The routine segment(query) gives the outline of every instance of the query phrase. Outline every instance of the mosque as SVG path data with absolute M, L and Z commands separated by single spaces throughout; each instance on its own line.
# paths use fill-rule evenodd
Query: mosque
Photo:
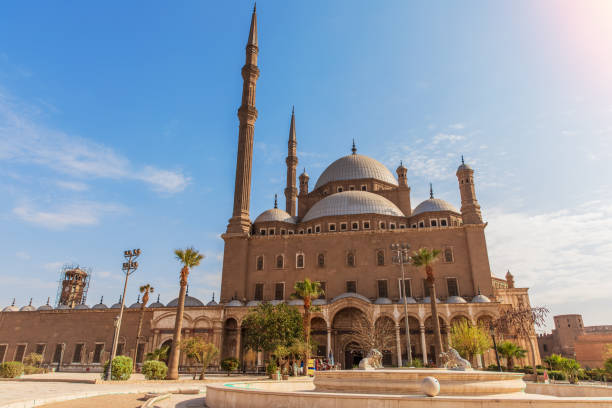
M 409 335 L 412 356 L 431 362 L 439 351 L 434 341 L 428 289 L 423 271 L 407 264 L 403 294 L 400 266 L 393 262 L 392 244 L 408 245 L 413 251 L 423 247 L 440 249 L 441 254 L 435 266 L 437 303 L 444 347 L 448 347 L 450 326 L 464 318 L 473 324 L 485 324 L 498 316 L 501 309 L 529 304 L 528 288 L 515 288 L 513 276 L 508 272 L 504 279 L 494 277 L 490 269 L 485 236 L 485 228 L 476 194 L 475 170 L 461 159 L 456 172 L 460 208 L 433 196 L 413 207 L 407 168 L 400 163 L 394 174 L 376 159 L 358 153 L 354 143 L 349 153 L 330 164 L 310 189 L 310 179 L 305 171 L 298 175 L 296 118 L 292 112 L 288 140 L 287 179 L 284 211 L 276 205 L 250 220 L 251 178 L 255 124 L 258 115 L 255 102 L 256 83 L 259 76 L 257 24 L 254 9 L 246 49 L 246 62 L 242 69 L 243 84 L 242 103 L 238 110 L 239 128 L 233 213 L 223 237 L 225 243 L 220 300 L 206 303 L 187 295 L 183 331 L 185 337 L 202 335 L 221 349 L 221 357 L 237 356 L 247 371 L 262 366 L 266 356 L 243 349 L 241 324 L 246 314 L 262 302 L 278 303 L 285 302 L 301 310 L 302 300 L 290 298 L 295 282 L 308 278 L 321 283 L 326 293 L 314 302 L 319 308 L 312 318 L 312 334 L 319 356 L 333 355 L 343 368 L 352 368 L 363 355 L 350 330 L 357 318 L 365 317 L 373 323 L 385 318 L 395 330 L 395 347 L 382 353 L 385 366 L 401 366 L 407 357 L 405 336 Z M 0 313 L 0 361 L 20 360 L 31 351 L 42 352 L 45 363 L 67 370 L 98 370 L 108 357 L 112 341 L 112 327 L 119 303 L 108 308 L 101 300 L 98 305 L 54 308 L 48 304 L 38 308 L 9 306 Z M 141 304 L 135 303 L 125 313 L 119 341 L 120 354 L 130 355 L 141 363 L 145 353 L 171 343 L 177 299 L 166 305 L 156 302 L 146 307 L 141 338 L 135 338 Z M 528 338 L 517 338 L 508 333 L 507 338 L 520 343 L 540 363 L 535 332 Z M 478 358 L 477 365 L 493 364 L 494 358 L 490 352 Z M 180 365 L 186 370 L 190 363 L 182 356 Z M 404 313 L 404 298 L 408 304 L 407 317 Z M 408 317 L 409 333 L 404 328 Z

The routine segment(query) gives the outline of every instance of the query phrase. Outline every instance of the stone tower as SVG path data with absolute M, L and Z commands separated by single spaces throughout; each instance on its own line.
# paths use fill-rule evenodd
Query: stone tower
M 62 305 L 74 308 L 75 306 L 85 302 L 89 283 L 89 277 L 90 275 L 87 270 L 77 267 L 66 266 L 62 269 L 61 276 L 60 286 L 58 295 L 57 306 Z
M 233 213 L 227 228 L 227 233 L 237 233 L 248 234 L 251 222 L 249 216 L 252 163 L 252 156 L 254 132 L 254 126 L 258 113 L 255 106 L 256 82 L 259 76 L 259 70 L 257 65 L 258 47 L 256 11 L 254 7 L 252 16 L 248 40 L 246 47 L 246 62 L 242 69 L 243 86 L 241 107 L 238 109 L 239 131 Z
M 456 173 L 459 184 L 461 199 L 461 212 L 464 225 L 465 224 L 482 224 L 483 222 L 479 203 L 476 198 L 474 182 L 474 171 L 470 166 L 465 164 L 462 156 L 462 163 L 458 168 Z
M 407 178 L 407 168 L 403 164 L 403 162 L 400 162 L 400 166 L 396 170 L 398 178 L 397 201 L 398 206 L 407 217 L 410 217 L 412 212 L 410 197 L 410 193 L 411 189 L 408 185 Z
M 292 216 L 296 216 L 296 204 L 298 191 L 296 187 L 296 168 L 298 163 L 297 152 L 297 144 L 295 126 L 295 118 L 294 109 L 292 109 L 288 145 L 288 155 L 286 159 L 287 169 L 287 186 L 284 192 L 286 199 L 286 212 Z

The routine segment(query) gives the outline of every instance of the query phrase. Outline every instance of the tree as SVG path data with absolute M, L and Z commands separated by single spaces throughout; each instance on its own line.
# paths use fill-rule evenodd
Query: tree
M 435 278 L 432 264 L 436 262 L 441 251 L 437 249 L 430 250 L 426 248 L 421 248 L 412 255 L 412 262 L 415 267 L 424 267 L 426 274 L 426 281 L 428 285 L 431 308 L 432 320 L 433 320 L 435 340 L 438 351 L 437 355 L 435 356 L 437 365 L 439 365 L 439 353 L 444 351 L 440 329 L 439 318 L 438 319 L 435 283 Z
M 492 324 L 495 330 L 503 334 L 507 334 L 521 338 L 527 339 L 530 347 L 531 361 L 533 373 L 537 375 L 536 367 L 534 343 L 535 329 L 543 326 L 549 310 L 544 307 L 536 307 L 532 308 L 525 305 L 520 305 L 517 307 L 509 307 L 502 310 L 499 316 Z
M 147 304 L 149 300 L 149 294 L 154 292 L 154 288 L 149 284 L 144 285 L 140 286 L 139 291 L 143 294 L 142 298 L 142 302 L 140 308 L 140 313 L 138 326 L 137 330 L 135 350 L 134 369 L 136 368 L 136 363 L 138 359 L 138 346 L 141 334 L 143 318 L 144 318 L 144 311 Z
M 205 377 L 205 373 L 208 366 L 219 353 L 218 348 L 212 343 L 207 342 L 200 338 L 195 337 L 182 341 L 181 348 L 187 357 L 203 365 L 202 367 L 199 379 L 204 381 Z
M 503 341 L 497 345 L 497 350 L 499 354 L 506 358 L 508 371 L 513 371 L 514 367 L 514 359 L 519 359 L 524 358 L 527 352 L 526 350 L 514 343 L 509 341 Z
M 303 281 L 297 281 L 294 286 L 295 293 L 291 297 L 302 299 L 304 302 L 303 327 L 306 345 L 307 344 L 305 358 L 306 366 L 308 362 L 310 354 L 310 350 L 308 346 L 310 345 L 310 333 L 311 313 L 315 310 L 312 305 L 312 300 L 317 298 L 324 294 L 324 292 L 321 286 L 320 282 L 312 281 L 306 277 Z
M 181 340 L 181 334 L 184 308 L 184 304 L 186 293 L 187 279 L 191 268 L 193 268 L 199 265 L 204 256 L 192 247 L 184 250 L 178 249 L 174 251 L 176 258 L 183 266 L 180 275 L 180 289 L 174 329 L 173 341 L 173 345 L 179 345 Z M 167 379 L 174 380 L 178 380 L 178 369 L 180 353 L 180 347 L 172 347 L 169 361 L 169 365 Z
M 576 360 L 569 358 L 562 358 L 560 367 L 561 371 L 565 373 L 570 384 L 576 384 L 578 381 L 578 376 L 580 372 L 581 368 L 580 364 Z
M 275 306 L 267 303 L 260 305 L 246 315 L 241 325 L 244 331 L 244 347 L 257 352 L 261 351 L 272 352 L 276 350 L 278 346 L 290 347 L 295 343 L 303 338 L 302 325 L 302 317 L 297 310 L 283 303 Z
M 612 375 L 612 357 L 611 357 L 607 359 L 604 364 L 604 368 L 606 372 Z
M 156 349 L 151 352 L 147 353 L 145 357 L 145 360 L 163 361 L 166 361 L 168 357 L 168 352 L 170 348 L 169 346 L 163 346 L 163 347 Z
M 481 354 L 492 347 L 491 339 L 486 329 L 481 326 L 476 325 L 476 326 L 470 324 L 467 320 L 463 319 L 451 327 L 451 343 L 453 348 L 458 351 L 461 356 L 471 361 L 473 360 L 474 356 Z
M 551 355 L 543 360 L 548 365 L 551 370 L 560 370 L 563 358 L 562 356 L 555 354 L 551 354 Z
M 361 316 L 353 321 L 351 329 L 351 337 L 355 342 L 350 344 L 357 344 L 359 348 L 367 353 L 372 349 L 376 349 L 381 352 L 393 350 L 395 346 L 395 325 L 391 319 L 387 318 L 380 318 L 374 325 L 370 319 Z
M 221 368 L 225 371 L 227 371 L 227 375 L 230 376 L 231 371 L 234 371 L 240 368 L 240 363 L 238 359 L 234 357 L 229 357 L 224 359 L 223 359 L 221 363 Z

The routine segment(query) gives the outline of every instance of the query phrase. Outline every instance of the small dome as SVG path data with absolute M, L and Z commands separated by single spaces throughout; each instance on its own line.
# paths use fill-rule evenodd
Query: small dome
M 327 304 L 327 300 L 325 299 L 315 299 L 312 301 L 312 305 L 318 306 Z
M 19 311 L 19 308 L 13 305 L 12 305 L 5 307 L 3 310 L 3 312 L 6 312 Z
M 458 167 L 457 172 L 459 172 L 465 170 L 473 170 L 472 167 L 464 163 L 463 163 Z
M 95 304 L 92 308 L 93 309 L 100 310 L 104 309 L 108 309 L 108 308 L 105 304 L 101 303 L 97 303 L 99 304 Z
M 269 303 L 274 306 L 278 305 L 280 304 L 285 302 L 282 300 L 271 300 Z
M 75 305 L 75 309 L 82 310 L 89 309 L 89 306 L 85 304 L 80 304 L 76 306 Z
M 388 304 L 392 304 L 392 303 L 391 299 L 384 297 L 380 297 L 376 299 L 374 303 L 379 305 Z
M 23 306 L 19 311 L 34 311 L 37 309 L 34 307 L 30 304 L 30 305 Z
M 117 303 L 113 304 L 110 308 L 113 309 L 121 308 L 121 298 Z
M 162 303 L 158 301 L 157 301 L 147 306 L 150 308 L 159 308 L 164 307 L 166 306 Z
M 42 311 L 46 311 L 53 310 L 53 307 L 48 304 L 46 304 L 41 306 L 36 310 Z
M 265 211 L 258 216 L 253 223 L 270 222 L 274 222 L 274 221 L 294 224 L 296 223 L 296 219 L 286 212 L 282 210 L 277 208 L 273 208 Z
M 288 301 L 287 304 L 293 306 L 302 306 L 304 305 L 304 301 L 301 299 L 292 299 Z
M 190 296 L 186 295 L 188 296 L 185 296 L 185 301 L 184 303 L 185 307 L 200 307 L 205 305 L 198 299 L 194 297 Z M 167 307 L 177 307 L 178 305 L 178 298 L 176 298 L 169 303 L 168 302 Z
M 246 306 L 249 307 L 256 307 L 260 305 L 261 305 L 261 301 L 256 300 L 252 300 L 248 302 L 247 302 Z
M 140 302 L 136 302 L 129 306 L 130 309 L 142 308 L 141 307 L 142 304 Z
M 415 299 L 412 297 L 407 297 L 406 299 L 406 303 L 409 304 L 415 304 L 417 303 Z M 404 299 L 403 297 L 399 299 L 397 303 L 400 304 L 404 304 Z
M 474 303 L 490 303 L 491 301 L 489 298 L 479 293 L 479 294 L 474 297 L 471 302 Z
M 330 303 L 334 303 L 336 301 L 346 298 L 356 298 L 364 301 L 368 303 L 372 303 L 369 299 L 364 296 L 357 293 L 351 292 L 345 292 L 333 298 Z
M 451 296 L 447 298 L 446 303 L 455 304 L 463 303 L 467 303 L 467 301 L 463 298 L 459 296 Z
M 452 212 L 459 213 L 457 209 L 451 204 L 441 199 L 435 198 L 431 198 L 424 201 L 417 206 L 414 210 L 412 214 L 414 216 L 422 213 L 429 212 L 451 211 Z
M 218 306 L 218 303 L 214 300 L 209 301 L 206 305 L 207 306 Z
M 422 299 L 422 303 L 426 303 L 427 304 L 431 303 L 431 300 L 429 296 L 427 297 L 426 297 Z M 437 303 L 441 303 L 441 302 L 437 297 L 436 300 Z
M 69 307 L 68 306 L 63 304 L 59 304 L 56 308 L 56 310 L 67 310 L 71 308 Z M 120 308 L 120 305 L 119 306 Z
M 315 219 L 328 216 L 336 216 L 354 214 L 378 214 L 390 216 L 403 217 L 405 216 L 397 206 L 389 200 L 380 195 L 364 191 L 345 191 L 340 193 L 336 193 L 328 196 L 314 204 L 305 215 L 302 221 L 305 222 Z
M 365 179 L 374 179 L 396 186 L 398 185 L 397 181 L 387 167 L 376 160 L 369 157 L 357 154 L 352 154 L 343 157 L 335 161 L 326 168 L 318 179 L 314 189 L 315 190 L 325 185 L 330 182 L 337 181 Z
M 228 307 L 240 307 L 245 305 L 239 300 L 235 299 L 233 300 L 232 300 L 225 305 Z

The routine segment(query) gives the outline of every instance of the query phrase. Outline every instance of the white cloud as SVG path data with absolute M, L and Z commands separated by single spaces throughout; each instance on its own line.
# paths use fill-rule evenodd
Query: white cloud
M 530 295 L 534 304 L 541 305 L 561 306 L 576 303 L 576 312 L 584 312 L 584 306 L 577 306 L 582 302 L 600 299 L 609 299 L 612 288 L 610 259 L 612 259 L 612 205 L 607 201 L 592 201 L 574 208 L 539 214 L 528 214 L 494 209 L 488 212 L 487 238 L 492 269 L 497 276 L 503 276 L 507 268 L 512 271 L 519 286 L 530 287 Z
M 72 226 L 88 226 L 97 225 L 103 215 L 120 213 L 125 211 L 124 207 L 117 204 L 82 201 L 58 206 L 59 207 L 49 210 L 42 210 L 33 208 L 30 204 L 23 204 L 14 208 L 13 213 L 26 222 L 51 229 L 62 229 Z
M 59 270 L 64 264 L 64 262 L 56 261 L 52 262 L 44 263 L 43 268 L 49 271 L 59 271 Z
M 112 149 L 96 142 L 41 126 L 32 121 L 24 108 L 17 108 L 0 92 L 0 160 L 43 166 L 59 173 L 81 178 L 127 179 L 145 181 L 155 192 L 176 193 L 184 190 L 191 180 L 179 171 L 164 170 L 151 166 L 138 167 L 131 164 L 129 160 Z M 63 188 L 70 188 L 69 182 L 64 182 Z
M 441 133 L 437 133 L 433 138 L 432 143 L 434 144 L 438 144 L 442 142 L 445 142 L 454 143 L 465 139 L 465 136 L 461 135 L 453 134 Z
M 452 129 L 457 130 L 461 130 L 465 128 L 465 125 L 462 123 L 457 123 L 449 125 L 449 128 Z
M 15 255 L 16 257 L 22 260 L 27 260 L 31 259 L 31 258 L 30 254 L 24 251 L 19 251 L 15 253 Z
M 58 186 L 63 189 L 74 191 L 79 191 L 77 192 L 85 191 L 89 189 L 89 187 L 86 183 L 75 181 L 69 181 L 59 180 L 54 183 Z

